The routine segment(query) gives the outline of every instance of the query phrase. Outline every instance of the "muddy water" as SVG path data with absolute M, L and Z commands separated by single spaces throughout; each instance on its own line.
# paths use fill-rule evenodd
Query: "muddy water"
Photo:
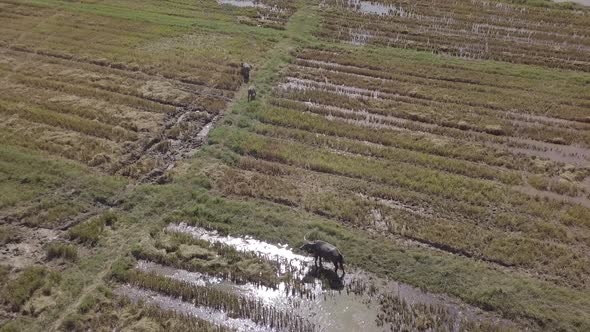
M 296 78 L 294 77 L 287 77 L 286 82 L 279 84 L 279 89 L 288 90 L 298 90 L 302 91 L 311 90 L 316 90 L 327 91 L 347 96 L 353 98 L 360 98 L 367 99 L 371 98 L 376 99 L 382 99 L 387 96 L 391 98 L 396 97 L 396 95 L 385 93 L 375 90 L 371 90 L 352 86 L 340 85 L 324 82 L 318 82 L 313 80 Z
M 213 276 L 173 268 L 146 261 L 139 261 L 136 267 L 140 271 L 152 273 L 199 286 L 206 286 L 254 299 L 264 304 L 284 312 L 288 311 L 320 327 L 320 331 L 342 331 L 350 328 L 354 330 L 367 329 L 371 331 L 380 331 L 375 321 L 378 310 L 374 307 L 370 307 L 366 305 L 370 298 L 349 291 L 335 292 L 325 292 L 322 286 L 322 282 L 316 279 L 309 282 L 308 287 L 312 292 L 303 296 L 291 292 L 287 283 L 283 282 L 279 284 L 277 288 L 272 288 L 248 283 L 239 285 Z
M 274 245 L 248 237 L 240 237 L 224 236 L 219 233 L 181 223 L 168 225 L 167 231 L 188 234 L 200 240 L 228 245 L 241 252 L 254 253 L 271 261 L 280 262 L 280 274 L 289 271 L 298 270 L 295 281 L 303 281 L 308 292 L 290 292 L 290 283 L 282 282 L 275 289 L 247 283 L 239 285 L 203 274 L 184 271 L 147 262 L 140 262 L 137 268 L 149 272 L 192 283 L 196 285 L 207 285 L 255 299 L 282 311 L 288 311 L 316 325 L 320 331 L 370 331 L 399 330 L 402 326 L 411 327 L 418 323 L 426 317 L 437 324 L 429 330 L 439 330 L 458 331 L 463 320 L 492 320 L 501 325 L 506 325 L 511 323 L 487 315 L 477 308 L 471 307 L 445 296 L 427 293 L 408 285 L 390 280 L 379 278 L 369 273 L 347 267 L 347 274 L 342 277 L 333 272 L 331 263 L 324 264 L 326 269 L 315 267 L 311 258 L 296 254 L 287 245 Z M 384 312 L 381 304 L 386 301 L 400 303 L 393 313 L 391 308 Z M 379 316 L 398 317 L 389 322 L 384 322 Z
M 197 138 L 200 140 L 205 140 L 213 126 L 216 121 L 218 117 L 216 117 L 213 119 L 202 128 L 197 135 Z
M 400 7 L 394 5 L 381 3 L 372 1 L 349 0 L 347 4 L 349 8 L 351 8 L 363 14 L 374 15 L 386 16 L 390 15 L 406 17 L 409 13 L 400 6 Z
M 224 312 L 201 306 L 196 306 L 192 304 L 173 297 L 163 295 L 158 293 L 128 285 L 124 285 L 115 290 L 116 294 L 127 298 L 134 302 L 142 302 L 149 305 L 155 305 L 164 310 L 172 310 L 178 313 L 208 321 L 215 325 L 222 326 L 239 331 L 260 332 L 271 332 L 276 330 L 259 325 L 249 319 L 237 318 L 231 318 Z
M 212 243 L 221 243 L 232 247 L 239 251 L 244 252 L 254 253 L 261 257 L 279 264 L 280 273 L 285 273 L 293 271 L 300 277 L 304 276 L 307 271 L 307 264 L 311 262 L 311 258 L 296 254 L 285 245 L 275 245 L 260 241 L 249 236 L 241 238 L 239 237 L 223 236 L 213 231 L 209 231 L 203 228 L 190 226 L 186 224 L 183 223 L 179 224 L 169 224 L 166 229 L 168 231 L 189 234 L 195 238 L 203 240 Z
M 224 4 L 239 7 L 254 7 L 263 8 L 267 8 L 269 7 L 263 4 L 259 1 L 253 0 L 218 0 L 219 5 L 220 4 Z

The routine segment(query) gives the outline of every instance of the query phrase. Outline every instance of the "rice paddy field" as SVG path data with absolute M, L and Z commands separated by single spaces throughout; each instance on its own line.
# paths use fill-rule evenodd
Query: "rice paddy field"
M 435 1 L 283 0 L 96 0 L 92 1 L 0 0 L 0 331 L 590 331 L 590 9 L 582 4 L 532 0 L 439 0 Z M 300 247 L 305 239 L 321 239 L 337 246 L 344 257 L 345 273 L 335 272 L 330 261 L 318 266 Z M 253 66 L 249 84 L 242 79 L 242 62 Z M 247 102 L 248 85 L 256 86 L 257 99 Z

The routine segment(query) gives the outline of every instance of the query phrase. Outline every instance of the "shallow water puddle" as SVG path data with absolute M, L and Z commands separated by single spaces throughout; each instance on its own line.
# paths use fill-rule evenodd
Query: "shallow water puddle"
M 327 82 L 320 82 L 312 80 L 292 77 L 287 77 L 285 82 L 279 84 L 279 89 L 288 90 L 297 90 L 301 91 L 314 90 L 326 91 L 347 96 L 353 98 L 362 98 L 367 99 L 371 98 L 376 99 L 384 99 L 384 97 L 388 97 L 392 98 L 396 95 L 381 92 L 379 91 L 355 87 L 353 86 L 339 85 Z
M 376 2 L 368 1 L 363 1 L 353 0 L 349 1 L 349 5 L 355 8 L 359 11 L 365 14 L 390 15 L 400 15 L 403 11 L 400 6 L 400 9 L 394 5 L 389 5 Z
M 217 119 L 217 117 L 216 117 L 213 119 L 202 128 L 197 135 L 197 138 L 200 140 L 204 140 L 208 135 L 213 126 Z
M 249 236 L 243 237 L 222 236 L 215 231 L 209 231 L 205 229 L 188 225 L 184 223 L 178 224 L 171 224 L 167 226 L 166 230 L 172 232 L 176 232 L 188 234 L 197 239 L 204 240 L 211 243 L 221 243 L 232 247 L 239 251 L 253 253 L 270 261 L 278 262 L 280 269 L 279 273 L 285 273 L 292 272 L 298 274 L 300 278 L 307 272 L 306 263 L 311 261 L 311 258 L 296 254 L 285 245 L 274 245 L 261 241 L 255 239 Z
M 292 313 L 319 327 L 321 331 L 341 331 L 352 327 L 354 330 L 367 329 L 371 331 L 380 331 L 375 322 L 378 312 L 377 306 L 367 306 L 371 299 L 360 292 L 360 282 L 353 282 L 354 273 L 349 278 L 351 284 L 345 292 L 327 291 L 322 288 L 322 282 L 316 279 L 311 281 L 308 287 L 312 292 L 303 296 L 299 293 L 290 292 L 290 285 L 285 282 L 280 283 L 277 288 L 271 288 L 250 283 L 238 284 L 209 275 L 177 269 L 146 261 L 139 261 L 135 269 L 145 272 L 151 273 L 198 286 L 206 286 L 259 301 L 265 306 L 272 307 L 280 311 Z
M 255 8 L 264 9 L 268 13 L 269 11 L 273 13 L 280 13 L 286 11 L 282 8 L 274 5 L 269 5 L 265 4 L 258 0 L 218 0 L 218 3 L 222 5 L 228 5 L 243 8 Z M 263 20 L 274 20 L 271 16 L 258 13 L 260 14 L 259 18 Z
M 115 293 L 120 296 L 123 296 L 136 303 L 142 302 L 150 305 L 154 305 L 164 310 L 172 310 L 178 313 L 208 321 L 216 325 L 222 326 L 239 331 L 260 332 L 271 332 L 276 330 L 263 326 L 257 324 L 251 320 L 242 318 L 232 318 L 222 311 L 200 306 L 196 306 L 191 303 L 155 292 L 128 285 L 123 285 L 115 290 Z
M 274 288 L 248 282 L 238 284 L 223 278 L 214 276 L 208 274 L 188 271 L 158 264 L 150 261 L 139 260 L 135 268 L 140 271 L 155 274 L 191 284 L 197 286 L 206 286 L 235 293 L 262 301 L 263 303 L 275 306 L 287 308 L 289 304 L 282 300 L 306 297 L 304 298 L 312 298 L 320 296 L 323 290 L 321 281 L 317 280 L 306 285 L 304 291 L 295 292 L 289 283 L 285 282 L 281 282 Z
M 259 1 L 255 0 L 218 0 L 219 5 L 220 4 L 229 5 L 239 7 L 251 7 L 266 8 L 270 8 L 266 5 L 265 5 Z
M 223 282 L 222 278 L 196 272 L 192 272 L 163 265 L 152 262 L 151 261 L 139 260 L 135 268 L 140 271 L 150 273 L 154 273 L 198 286 L 210 286 L 219 284 Z
M 192 273 L 167 267 L 160 268 L 152 263 L 139 263 L 145 268 L 157 269 L 159 273 L 169 277 L 184 280 L 190 277 L 196 285 L 203 283 L 256 300 L 280 310 L 291 312 L 313 324 L 323 331 L 363 330 L 368 331 L 397 330 L 403 327 L 412 327 L 420 324 L 425 318 L 432 323 L 432 328 L 426 330 L 439 330 L 458 331 L 465 320 L 493 320 L 496 324 L 505 325 L 511 323 L 486 314 L 477 308 L 468 306 L 446 296 L 427 293 L 408 285 L 377 277 L 369 273 L 348 267 L 346 275 L 342 277 L 333 272 L 331 264 L 325 264 L 327 269 L 315 267 L 311 258 L 296 254 L 287 245 L 274 245 L 249 237 L 240 237 L 224 236 L 219 233 L 181 223 L 168 225 L 167 231 L 189 234 L 197 239 L 228 245 L 242 252 L 254 253 L 269 260 L 281 262 L 280 274 L 290 272 L 294 267 L 300 271 L 294 274 L 297 282 L 304 282 L 309 292 L 290 292 L 292 281 L 279 283 L 276 289 L 247 283 L 240 285 L 210 277 L 197 273 Z
M 350 9 L 354 10 L 363 14 L 371 15 L 388 16 L 399 16 L 404 17 L 409 15 L 410 13 L 406 10 L 400 6 L 397 6 L 393 4 L 386 4 L 374 1 L 348 0 L 342 2 L 342 5 Z
M 350 43 L 354 45 L 360 46 L 368 44 L 370 41 L 374 36 L 369 30 L 356 28 L 349 28 Z

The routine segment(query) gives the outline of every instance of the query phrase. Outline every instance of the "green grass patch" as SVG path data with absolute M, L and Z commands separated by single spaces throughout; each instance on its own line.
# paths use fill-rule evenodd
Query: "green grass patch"
M 79 242 L 93 246 L 97 244 L 106 226 L 107 227 L 113 227 L 117 221 L 119 216 L 112 212 L 108 212 L 100 216 L 92 218 L 89 220 L 77 225 L 73 227 L 68 231 L 68 235 L 70 239 L 79 241 Z
M 25 269 L 14 279 L 8 281 L 1 291 L 3 302 L 11 311 L 19 311 L 22 306 L 30 299 L 37 290 L 45 286 L 49 287 L 59 282 L 61 278 L 59 274 L 40 266 L 32 266 Z
M 46 249 L 46 257 L 49 261 L 57 258 L 61 258 L 72 261 L 76 261 L 78 257 L 77 249 L 75 245 L 68 244 L 59 242 L 53 242 L 48 245 Z

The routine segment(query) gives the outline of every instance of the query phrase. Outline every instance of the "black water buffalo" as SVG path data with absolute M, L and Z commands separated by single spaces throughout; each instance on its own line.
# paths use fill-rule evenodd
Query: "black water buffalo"
M 252 100 L 255 100 L 256 96 L 256 90 L 254 86 L 252 84 L 248 89 L 248 102 Z
M 251 67 L 248 63 L 242 63 L 241 73 L 242 73 L 243 78 L 245 83 L 249 82 Z
M 319 240 L 309 241 L 304 237 L 305 243 L 299 248 L 313 255 L 315 260 L 316 267 L 319 260 L 320 267 L 322 263 L 322 258 L 326 260 L 330 261 L 334 264 L 335 268 L 335 272 L 337 273 L 339 266 L 344 274 L 343 257 L 339 250 L 333 245 L 324 241 Z

